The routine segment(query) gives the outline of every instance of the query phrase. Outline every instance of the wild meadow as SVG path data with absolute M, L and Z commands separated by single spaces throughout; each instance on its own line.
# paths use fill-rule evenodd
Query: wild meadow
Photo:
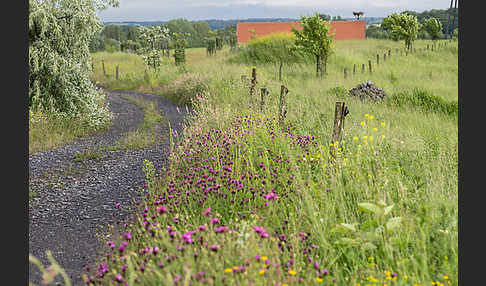
M 316 78 L 313 60 L 283 65 L 282 81 L 278 80 L 279 63 L 241 61 L 244 47 L 234 52 L 227 48 L 209 57 L 204 49 L 186 49 L 186 66 L 175 66 L 172 58 L 164 58 L 159 73 L 147 70 L 138 56 L 133 54 L 99 52 L 92 54 L 94 70 L 91 80 L 106 88 L 156 93 L 183 104 L 190 104 L 195 114 L 188 118 L 183 134 L 177 135 L 178 143 L 171 148 L 169 166 L 160 174 L 155 172 L 154 162 L 145 161 L 143 167 L 147 180 L 140 190 L 147 194 L 133 224 L 128 225 L 121 236 L 106 241 L 105 254 L 94 267 L 86 267 L 86 284 L 105 285 L 408 285 L 457 285 L 458 239 L 457 112 L 458 82 L 457 41 L 432 50 L 422 50 L 433 41 L 420 40 L 415 42 L 416 52 L 406 55 L 401 42 L 368 39 L 336 42 L 334 54 L 329 58 L 326 75 Z M 347 95 L 348 90 L 368 80 L 385 90 L 389 97 L 381 102 L 362 101 Z M 346 102 L 350 112 L 346 117 L 342 142 L 331 142 L 335 104 L 338 100 Z M 277 121 L 281 84 L 288 88 L 286 117 L 282 125 Z M 256 67 L 258 86 L 250 105 L 249 82 L 252 67 Z M 262 86 L 271 91 L 262 104 L 260 94 Z M 389 49 L 392 54 L 384 62 L 382 57 Z M 368 59 L 374 64 L 372 74 L 368 70 Z M 336 148 L 336 157 L 330 157 L 330 148 Z M 119 79 L 115 80 L 114 71 L 119 65 Z M 347 79 L 343 75 L 343 68 L 349 69 Z M 376 54 L 380 54 L 380 63 L 376 66 Z M 103 76 L 102 59 L 107 75 Z M 362 63 L 367 67 L 361 72 Z

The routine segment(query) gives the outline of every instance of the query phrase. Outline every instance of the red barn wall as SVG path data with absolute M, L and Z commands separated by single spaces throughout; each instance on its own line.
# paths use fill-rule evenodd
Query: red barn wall
M 294 27 L 301 30 L 300 22 L 237 22 L 237 37 L 238 43 L 247 43 L 251 38 L 252 34 L 250 30 L 254 29 L 257 37 L 270 34 L 276 32 L 291 32 L 291 28 Z M 336 40 L 361 39 L 365 39 L 365 21 L 330 21 L 330 30 L 335 33 L 333 38 Z

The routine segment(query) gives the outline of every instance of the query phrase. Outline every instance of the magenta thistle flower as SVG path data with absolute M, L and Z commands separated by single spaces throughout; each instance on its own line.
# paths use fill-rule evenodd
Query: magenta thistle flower
M 276 193 L 272 192 L 266 195 L 264 195 L 264 198 L 271 201 L 272 200 L 276 200 L 278 199 L 278 195 Z
M 219 222 L 220 221 L 219 218 L 212 218 L 210 221 L 211 224 L 215 224 Z
M 203 212 L 203 216 L 208 216 L 212 215 L 210 206 L 209 208 L 205 209 Z
M 118 272 L 115 276 L 115 280 L 118 282 L 121 282 L 122 278 L 122 275 L 119 273 Z
M 324 269 L 320 271 L 322 275 L 327 275 L 328 274 L 328 270 Z
M 125 233 L 122 235 L 126 238 L 124 239 L 130 240 L 131 238 L 131 233 L 129 232 Z
M 210 250 L 215 251 L 216 251 L 220 248 L 220 244 L 213 244 L 215 245 L 211 245 L 209 246 Z
M 159 207 L 158 206 L 157 211 L 159 214 L 163 214 L 167 212 L 168 210 L 166 206 L 163 205 Z
M 182 239 L 183 239 L 185 243 L 190 244 L 193 242 L 192 237 L 192 233 L 193 235 L 194 231 L 189 231 L 191 232 L 188 232 L 182 235 Z
M 219 233 L 223 233 L 228 230 L 228 227 L 224 226 L 220 226 L 220 227 L 215 228 L 215 232 Z

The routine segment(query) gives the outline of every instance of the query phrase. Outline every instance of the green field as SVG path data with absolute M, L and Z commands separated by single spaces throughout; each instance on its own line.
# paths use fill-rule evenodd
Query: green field
M 316 77 L 314 62 L 284 65 L 282 82 L 278 82 L 278 64 L 256 64 L 258 82 L 253 107 L 249 105 L 248 85 L 240 80 L 242 75 L 250 78 L 252 65 L 229 63 L 234 54 L 227 48 L 208 58 L 204 49 L 187 49 L 185 68 L 174 66 L 172 58 L 165 58 L 159 73 L 147 72 L 138 55 L 118 53 L 93 53 L 94 71 L 91 79 L 106 88 L 156 93 L 181 103 L 191 102 L 197 116 L 189 118 L 183 140 L 171 154 L 167 173 L 159 179 L 150 162 L 144 164 L 150 196 L 145 200 L 146 209 L 126 232 L 130 234 L 108 242 L 110 258 L 100 258 L 101 274 L 89 273 L 93 283 L 108 284 L 112 281 L 140 281 L 140 285 L 171 285 L 175 282 L 188 285 L 267 285 L 457 285 L 458 237 L 457 178 L 458 129 L 457 112 L 443 113 L 439 106 L 458 103 L 458 64 L 457 41 L 433 50 L 418 52 L 432 41 L 415 41 L 416 53 L 397 55 L 395 49 L 404 49 L 401 42 L 367 39 L 356 41 L 337 41 L 324 78 Z M 347 90 L 369 80 L 385 90 L 390 98 L 402 97 L 404 103 L 360 101 L 345 94 Z M 345 121 L 343 138 L 335 160 L 329 157 L 336 101 L 345 101 L 350 111 Z M 288 88 L 287 113 L 283 127 L 277 123 L 281 84 Z M 260 111 L 260 87 L 267 87 L 271 93 Z M 413 93 L 427 94 L 432 103 L 409 100 Z M 367 60 L 373 61 L 373 73 L 368 73 Z M 389 49 L 392 55 L 383 63 L 383 56 Z M 102 58 L 108 75 L 104 77 L 101 62 Z M 116 65 L 120 72 L 118 81 L 114 75 Z M 348 77 L 344 79 L 343 68 L 349 69 Z M 376 54 L 380 54 L 380 64 L 376 66 Z M 361 64 L 366 64 L 365 73 L 361 73 Z M 356 63 L 356 75 L 351 72 Z

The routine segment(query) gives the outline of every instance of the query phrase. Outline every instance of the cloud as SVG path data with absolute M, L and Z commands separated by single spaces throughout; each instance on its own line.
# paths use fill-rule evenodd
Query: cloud
M 240 0 L 164 0 L 120 0 L 120 7 L 107 9 L 98 13 L 102 21 L 148 21 L 159 20 L 163 21 L 180 18 L 185 18 L 189 20 L 218 19 L 276 18 L 299 18 L 301 14 L 307 15 L 316 12 L 328 14 L 332 16 L 353 17 L 352 12 L 357 10 L 365 12 L 365 16 L 386 16 L 392 13 L 408 10 L 413 10 L 419 12 L 432 9 L 447 9 L 450 1 L 438 0 L 330 0 Z

